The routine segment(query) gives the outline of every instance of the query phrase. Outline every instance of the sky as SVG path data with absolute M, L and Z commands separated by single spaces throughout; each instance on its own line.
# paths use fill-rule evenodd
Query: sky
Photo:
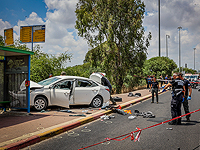
M 45 43 L 38 43 L 42 48 L 41 50 L 46 53 L 58 55 L 66 51 L 73 55 L 71 62 L 67 62 L 67 66 L 82 65 L 86 54 L 90 48 L 88 45 L 86 40 L 78 36 L 75 26 L 76 17 L 75 12 L 77 0 L 5 0 L 0 0 L 0 35 L 4 36 L 4 29 L 13 28 L 14 32 L 14 39 L 19 39 L 20 35 L 20 26 L 42 25 L 46 25 Z M 187 67 L 194 69 L 194 48 L 196 48 L 195 53 L 195 69 L 200 69 L 200 16 L 200 0 L 160 0 L 160 27 L 161 31 L 160 35 L 161 43 L 161 56 L 166 56 L 166 35 L 171 36 L 167 40 L 169 58 L 174 60 L 179 67 L 179 32 L 178 27 L 181 26 L 180 35 L 181 66 L 185 66 L 187 63 Z M 150 31 L 153 36 L 147 51 L 147 59 L 158 56 L 159 55 L 158 18 L 158 0 L 143 0 L 146 6 L 145 9 L 146 10 L 143 21 L 143 25 L 145 29 L 145 34 L 146 36 Z M 31 49 L 31 43 L 26 45 Z

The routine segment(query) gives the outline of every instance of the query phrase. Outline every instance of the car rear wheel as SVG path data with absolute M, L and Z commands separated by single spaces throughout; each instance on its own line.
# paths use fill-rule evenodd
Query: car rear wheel
M 44 110 L 45 110 L 47 106 L 47 102 L 46 98 L 42 97 L 37 97 L 35 100 L 34 104 L 34 108 L 39 111 Z
M 103 101 L 102 97 L 98 96 L 97 96 L 92 100 L 91 105 L 92 107 L 97 108 L 102 106 L 103 102 Z

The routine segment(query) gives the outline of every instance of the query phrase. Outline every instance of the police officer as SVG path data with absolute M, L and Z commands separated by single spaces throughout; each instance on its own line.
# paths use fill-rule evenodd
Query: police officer
M 113 105 L 117 105 L 116 104 L 115 100 L 111 97 L 112 87 L 111 83 L 109 81 L 106 77 L 103 76 L 102 79 L 101 79 L 104 86 L 108 86 L 109 87 L 110 97 L 110 101 L 111 101 Z
M 184 99 L 185 93 L 185 88 L 183 80 L 182 73 L 178 73 L 178 74 L 175 80 L 172 80 L 172 82 L 167 84 L 164 88 L 163 91 L 164 91 L 170 86 L 172 86 L 172 90 L 173 90 L 172 94 L 171 107 L 171 112 L 172 118 L 174 118 L 180 116 L 181 116 L 181 103 Z M 169 125 L 180 125 L 181 123 L 181 118 L 176 119 L 178 120 L 174 120 L 170 122 L 169 121 Z
M 156 100 L 158 104 L 158 94 L 159 84 L 157 80 L 156 82 L 156 77 L 153 77 L 153 81 L 150 87 L 150 88 L 152 92 L 152 102 L 150 103 L 154 103 L 154 92 L 156 95 Z
M 191 99 L 192 90 L 190 82 L 186 79 L 184 79 L 185 91 L 185 95 L 183 103 L 183 107 L 184 107 L 185 114 L 189 113 L 189 109 L 188 100 L 192 100 Z M 191 115 L 190 114 L 186 116 L 187 121 L 190 121 L 190 117 Z M 189 93 L 188 91 L 189 89 Z

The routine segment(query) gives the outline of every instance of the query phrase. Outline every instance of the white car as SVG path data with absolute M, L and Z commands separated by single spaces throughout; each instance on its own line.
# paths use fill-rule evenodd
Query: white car
M 41 110 L 46 109 L 47 106 L 50 106 L 55 105 L 64 107 L 69 108 L 69 105 L 90 105 L 95 108 L 100 107 L 104 104 L 109 104 L 110 97 L 109 88 L 98 83 L 93 80 L 87 78 L 74 76 L 56 76 L 44 80 L 37 83 L 31 82 L 30 83 L 30 87 L 31 91 L 30 96 L 30 105 L 35 107 L 34 108 L 37 110 Z

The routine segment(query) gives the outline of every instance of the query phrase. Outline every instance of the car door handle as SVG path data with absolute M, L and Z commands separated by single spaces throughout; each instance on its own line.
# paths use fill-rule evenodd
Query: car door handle
M 98 90 L 96 89 L 91 90 L 95 92 Z

